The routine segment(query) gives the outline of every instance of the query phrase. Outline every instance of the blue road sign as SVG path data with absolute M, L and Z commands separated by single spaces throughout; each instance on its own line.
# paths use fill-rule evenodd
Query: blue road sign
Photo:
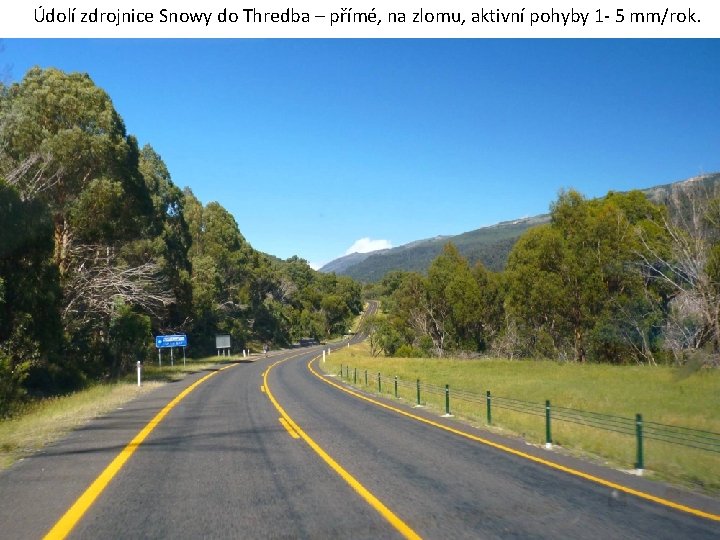
M 156 348 L 187 347 L 187 335 L 166 335 L 164 336 L 155 336 L 155 342 Z

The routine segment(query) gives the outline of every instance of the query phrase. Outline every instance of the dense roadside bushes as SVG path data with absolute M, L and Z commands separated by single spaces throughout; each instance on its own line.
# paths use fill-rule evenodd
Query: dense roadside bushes
M 550 358 L 581 362 L 638 363 L 645 364 L 698 362 L 702 365 L 717 365 L 720 351 L 720 235 L 720 200 L 703 186 L 690 186 L 686 191 L 676 193 L 667 206 L 653 204 L 641 192 L 611 193 L 598 200 L 587 200 L 575 191 L 562 192 L 551 208 L 551 223 L 528 230 L 515 244 L 504 272 L 492 273 L 479 264 L 472 268 L 451 243 L 431 264 L 426 275 L 406 272 L 392 272 L 370 289 L 370 294 L 381 298 L 386 316 L 368 320 L 365 326 L 371 337 L 372 353 L 393 356 L 431 356 L 487 354 L 504 357 Z

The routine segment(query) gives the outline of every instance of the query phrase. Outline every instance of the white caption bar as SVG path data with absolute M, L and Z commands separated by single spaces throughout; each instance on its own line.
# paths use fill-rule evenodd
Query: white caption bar
M 348 38 L 352 37 L 433 38 L 603 38 L 626 37 L 651 38 L 720 37 L 720 2 L 663 0 L 641 1 L 586 0 L 582 2 L 555 2 L 546 0 L 489 2 L 407 1 L 348 2 L 319 0 L 267 1 L 234 0 L 162 1 L 151 0 L 93 1 L 51 1 L 34 2 L 4 2 L 0 10 L 0 36 L 7 38 L 25 37 L 40 38 L 99 37 L 236 38 L 272 37 L 277 38 Z

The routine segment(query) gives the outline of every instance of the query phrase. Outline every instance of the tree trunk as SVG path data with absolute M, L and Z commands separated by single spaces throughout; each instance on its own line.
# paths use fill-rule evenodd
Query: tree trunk
M 54 225 L 54 261 L 60 273 L 61 277 L 66 275 L 69 263 L 68 258 L 68 251 L 70 240 L 70 231 L 66 220 L 64 216 L 57 216 Z

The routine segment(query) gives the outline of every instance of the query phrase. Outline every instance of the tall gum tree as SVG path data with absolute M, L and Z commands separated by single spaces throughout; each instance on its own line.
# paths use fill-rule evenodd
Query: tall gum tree
M 54 237 L 54 260 L 61 274 L 65 274 L 69 267 L 69 251 L 73 238 L 73 231 L 69 221 L 70 210 L 83 192 L 94 181 L 103 178 L 120 183 L 126 197 L 141 205 L 148 205 L 142 196 L 141 181 L 137 174 L 137 144 L 127 136 L 124 124 L 107 94 L 93 83 L 87 74 L 74 73 L 68 74 L 54 68 L 46 69 L 35 67 L 28 72 L 22 81 L 9 87 L 0 114 L 0 150 L 3 155 L 0 161 L 4 167 L 14 167 L 5 174 L 14 179 L 21 193 L 33 190 L 49 206 L 53 221 Z M 21 169 L 22 175 L 11 174 Z

